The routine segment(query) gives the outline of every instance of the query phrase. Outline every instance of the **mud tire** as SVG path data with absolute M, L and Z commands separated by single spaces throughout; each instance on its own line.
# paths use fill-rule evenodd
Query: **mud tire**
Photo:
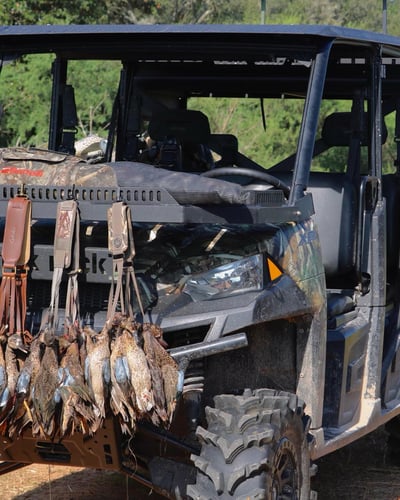
M 310 498 L 310 463 L 309 452 L 311 440 L 307 438 L 310 420 L 304 413 L 304 403 L 293 394 L 267 389 L 261 389 L 253 391 L 245 390 L 242 396 L 220 395 L 214 398 L 215 408 L 207 407 L 206 412 L 208 428 L 199 427 L 196 432 L 202 446 L 200 456 L 192 455 L 192 460 L 198 470 L 196 483 L 187 487 L 187 495 L 194 500 L 225 499 L 292 499 L 301 500 Z

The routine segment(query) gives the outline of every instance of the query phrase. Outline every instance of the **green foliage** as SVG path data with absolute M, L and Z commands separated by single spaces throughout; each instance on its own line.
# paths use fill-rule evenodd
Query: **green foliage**
M 331 24 L 375 31 L 382 31 L 382 1 L 378 0 L 339 0 L 335 1 L 327 0 L 286 0 L 278 2 L 273 0 L 268 0 L 266 22 L 273 24 L 283 23 L 286 24 L 298 23 L 313 24 Z M 400 12 L 398 0 L 387 1 L 387 19 L 388 33 L 395 35 L 400 35 Z
M 73 85 L 75 91 L 75 95 L 78 117 L 78 131 L 77 138 L 84 137 L 90 134 L 97 134 L 105 137 L 112 111 L 113 102 L 117 93 L 121 66 L 119 62 L 108 61 L 105 69 L 104 62 L 98 61 L 73 61 L 69 63 L 68 82 Z
M 0 81 L 0 98 L 3 108 L 3 115 L 0 124 L 0 146 L 13 145 L 34 145 L 38 146 L 47 144 L 49 121 L 49 105 L 51 97 L 51 67 L 53 56 L 47 55 L 28 56 L 23 60 L 6 65 L 3 69 Z M 91 133 L 96 133 L 104 136 L 117 90 L 120 64 L 116 62 L 109 62 L 105 72 L 103 62 L 94 61 L 78 62 L 72 61 L 69 66 L 69 76 L 68 80 L 74 87 L 78 113 L 79 125 L 77 137 L 85 136 Z
M 240 99 L 210 98 L 194 98 L 189 101 L 189 108 L 203 111 L 209 117 L 211 132 L 216 133 L 233 134 L 238 138 L 240 151 L 264 167 L 271 167 L 295 151 L 299 132 L 303 105 L 303 101 L 282 99 L 270 100 L 265 100 L 264 107 L 266 126 L 264 131 L 262 106 L 260 99 L 244 98 Z
M 26 57 L 23 62 L 15 62 L 7 65 L 3 68 L 0 80 L 0 96 L 3 114 L 0 124 L 0 145 L 39 144 L 47 142 L 49 117 L 49 105 L 51 94 L 51 57 L 47 55 Z
M 0 24 L 17 24 L 148 23 L 260 23 L 261 13 L 261 0 L 142 0 L 24 0 L 3 0 L 0 4 Z M 189 104 L 194 108 L 201 109 L 210 117 L 213 132 L 231 133 L 239 137 L 241 151 L 268 168 L 295 151 L 303 103 L 295 100 L 268 101 L 264 102 L 266 123 L 266 131 L 263 127 L 260 101 L 255 99 L 227 100 L 196 99 Z M 0 103 L 4 112 L 0 123 L 0 145 L 31 144 L 41 145 L 47 141 L 51 84 L 50 72 L 51 60 L 49 56 L 33 56 L 5 66 L 0 79 Z M 346 25 L 352 27 L 382 31 L 382 2 L 374 0 L 279 0 L 267 0 L 266 23 L 308 23 Z M 104 134 L 107 127 L 116 90 L 119 71 L 118 64 L 110 63 L 105 68 L 102 63 L 88 62 L 82 67 L 82 63 L 70 64 L 69 81 L 75 88 L 79 122 L 78 136 L 94 133 Z M 314 162 L 317 169 L 339 168 L 346 162 L 344 151 L 331 150 Z M 398 1 L 388 1 L 388 33 L 400 35 L 400 12 Z M 383 148 L 384 162 L 388 169 L 392 166 L 395 153 L 393 139 L 389 139 Z M 343 109 L 342 103 L 325 103 L 321 116 Z M 390 116 L 387 120 L 393 135 L 394 119 Z
M 384 173 L 394 173 L 396 169 L 395 166 L 395 162 L 397 154 L 397 140 L 395 140 L 395 113 L 391 113 L 384 118 L 385 124 L 388 132 L 388 136 L 382 148 L 382 167 Z
M 73 24 L 94 23 L 107 22 L 107 2 L 104 0 L 68 0 L 68 3 L 64 0 L 2 0 L 0 7 L 0 24 L 5 24 L 9 25 L 18 24 Z
M 47 143 L 49 120 L 49 106 L 51 94 L 51 56 L 46 55 L 27 57 L 20 61 L 7 65 L 3 68 L 0 80 L 0 103 L 4 112 L 0 123 L 0 145 L 32 144 L 41 145 Z M 105 23 L 111 21 L 108 12 L 109 0 L 29 0 L 2 0 L 0 7 L 0 24 L 10 25 L 17 24 L 66 24 Z M 94 128 L 104 128 L 106 120 L 106 112 L 109 113 L 112 102 L 111 90 L 100 90 L 96 88 L 101 74 L 102 85 L 100 89 L 105 88 L 112 75 L 99 63 L 93 63 L 80 73 L 76 83 L 76 91 L 82 90 L 82 103 L 78 102 L 82 115 L 82 129 L 89 130 L 89 120 Z M 95 117 L 88 116 L 95 111 Z
M 160 0 L 157 2 L 156 19 L 158 22 L 171 23 L 243 23 L 248 15 L 249 7 L 248 3 L 241 0 L 232 0 L 228 1 L 214 0 Z M 250 6 L 254 1 L 249 2 Z
M 134 24 L 143 23 L 153 23 L 159 20 L 159 16 L 162 8 L 162 2 L 155 0 L 122 0 L 118 2 L 106 0 L 107 2 L 107 11 L 110 23 L 130 23 Z

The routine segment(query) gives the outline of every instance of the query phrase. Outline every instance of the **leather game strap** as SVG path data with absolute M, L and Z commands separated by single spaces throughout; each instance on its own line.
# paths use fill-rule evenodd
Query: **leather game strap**
M 27 275 L 28 269 L 27 265 L 30 257 L 31 235 L 31 202 L 26 196 L 17 196 L 9 200 L 7 210 L 5 228 L 2 249 L 2 279 L 0 287 L 0 314 L 1 328 L 2 332 L 11 335 L 15 333 L 22 335 L 24 342 L 30 339 L 29 333 L 25 332 Z

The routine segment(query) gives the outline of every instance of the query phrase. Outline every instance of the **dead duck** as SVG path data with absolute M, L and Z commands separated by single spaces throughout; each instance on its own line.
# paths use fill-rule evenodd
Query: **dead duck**
M 15 433 L 20 434 L 27 425 L 32 422 L 32 391 L 38 374 L 40 369 L 41 360 L 44 346 L 39 335 L 32 339 L 30 346 L 30 351 L 28 356 L 25 361 L 24 365 L 19 374 L 16 386 L 16 400 L 13 413 L 10 417 L 11 424 L 9 430 L 10 437 Z
M 121 331 L 120 335 L 123 353 L 126 359 L 126 368 L 129 375 L 129 380 L 135 394 L 136 409 L 140 418 L 148 414 L 154 407 L 154 399 L 152 389 L 152 382 L 150 370 L 147 361 L 146 356 L 141 346 L 141 340 L 137 329 L 137 325 L 129 318 L 125 318 L 121 323 Z
M 159 425 L 160 421 L 164 423 L 168 421 L 168 417 L 166 409 L 166 398 L 164 388 L 163 376 L 156 352 L 156 349 L 161 345 L 159 345 L 148 324 L 144 324 L 141 332 L 144 343 L 143 347 L 147 360 L 150 369 L 154 399 L 154 412 L 151 416 L 151 419 L 155 425 Z M 157 343 L 158 347 L 153 344 Z
M 54 437 L 56 430 L 56 410 L 60 402 L 60 396 L 58 392 L 59 380 L 58 342 L 53 329 L 46 326 L 40 334 L 40 338 L 43 345 L 44 351 L 38 372 L 32 388 L 32 431 L 34 435 L 38 434 L 43 437 Z
M 143 330 L 149 331 L 152 335 L 164 349 L 168 349 L 168 344 L 165 340 L 163 336 L 163 331 L 161 327 L 160 326 L 153 323 L 143 323 Z
M 130 381 L 130 373 L 127 358 L 125 354 L 125 339 L 122 335 L 123 330 L 120 328 L 116 328 L 112 344 L 110 360 L 111 374 L 111 381 L 110 404 L 113 413 L 119 417 L 122 432 L 132 434 L 136 428 L 136 421 L 137 415 L 136 408 L 136 396 Z
M 110 338 L 108 326 L 105 326 L 99 334 L 86 325 L 83 330 L 86 338 L 86 343 L 87 353 L 85 361 L 85 379 L 87 384 L 93 395 L 95 403 L 95 411 L 97 419 L 97 429 L 95 425 L 92 431 L 96 431 L 106 416 L 107 405 L 106 404 L 109 394 L 109 388 L 111 375 L 110 370 Z
M 77 429 L 84 434 L 93 434 L 94 430 L 98 428 L 100 424 L 99 419 L 99 411 L 95 405 L 94 398 L 84 379 L 84 375 L 80 359 L 79 339 L 80 333 L 77 325 L 67 322 L 65 335 L 60 338 L 60 349 L 61 357 L 59 371 L 59 380 L 60 382 L 58 390 L 62 401 L 62 407 L 60 419 L 60 438 L 73 434 Z
M 181 374 L 176 362 L 162 346 L 158 339 L 162 339 L 162 329 L 157 325 L 148 323 L 144 323 L 142 329 L 145 342 L 145 349 L 153 351 L 150 357 L 154 358 L 161 372 L 165 397 L 165 406 L 167 413 L 169 423 L 172 419 L 173 415 L 175 409 L 179 387 L 181 384 Z M 151 340 L 152 337 L 155 341 Z
M 14 334 L 7 339 L 4 356 L 4 370 L 7 372 L 3 382 L 7 384 L 3 391 L 2 398 L 4 403 L 0 414 L 0 434 L 6 435 L 9 424 L 9 419 L 14 410 L 16 399 L 16 387 L 19 374 L 19 363 L 16 349 L 14 349 L 13 341 L 15 334 Z

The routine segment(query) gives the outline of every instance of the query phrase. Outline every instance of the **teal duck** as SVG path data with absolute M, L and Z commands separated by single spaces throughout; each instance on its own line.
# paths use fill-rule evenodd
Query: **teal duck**
M 158 325 L 147 323 L 143 323 L 143 335 L 148 346 L 151 344 L 153 352 L 152 356 L 155 360 L 161 372 L 165 397 L 165 406 L 167 413 L 169 422 L 171 421 L 173 416 L 176 405 L 178 389 L 182 378 L 176 362 L 160 343 L 159 339 L 162 339 L 162 330 Z M 151 341 L 149 333 L 156 341 Z
M 150 326 L 148 323 L 143 325 L 141 333 L 143 338 L 144 343 L 143 347 L 150 370 L 154 400 L 154 411 L 151 415 L 151 419 L 156 426 L 161 422 L 164 423 L 168 421 L 168 417 L 166 409 L 166 400 L 164 386 L 163 376 L 156 352 L 156 351 L 160 346 L 152 332 Z M 156 347 L 154 343 L 158 344 Z
M 20 434 L 27 425 L 32 422 L 32 391 L 40 369 L 42 355 L 44 346 L 39 335 L 38 335 L 31 341 L 29 354 L 26 359 L 24 365 L 19 374 L 16 386 L 16 401 L 13 414 L 10 418 L 11 423 L 9 430 L 10 437 L 15 433 Z
M 2 398 L 4 403 L 0 413 L 0 434 L 4 435 L 8 432 L 9 420 L 10 416 L 14 412 L 16 400 L 16 387 L 19 374 L 19 363 L 17 353 L 13 341 L 15 333 L 8 338 L 4 355 L 4 369 L 6 372 L 6 377 L 4 377 L 4 382 L 6 386 L 3 392 Z
M 130 373 L 127 358 L 125 354 L 125 346 L 126 338 L 122 335 L 123 331 L 121 328 L 115 328 L 114 339 L 112 343 L 110 360 L 111 370 L 111 381 L 110 404 L 113 413 L 119 417 L 121 428 L 124 433 L 131 434 L 136 430 L 136 396 L 130 381 Z
M 140 418 L 148 414 L 154 407 L 154 399 L 152 391 L 152 381 L 150 372 L 146 357 L 141 345 L 141 340 L 138 333 L 137 326 L 129 317 L 121 321 L 121 331 L 120 335 L 123 353 L 126 359 L 127 372 L 129 373 L 129 379 L 135 395 L 136 408 L 138 412 L 138 417 Z
M 54 437 L 57 428 L 56 423 L 56 410 L 59 408 L 60 398 L 58 390 L 59 384 L 58 342 L 53 329 L 46 326 L 40 334 L 41 341 L 43 344 L 44 352 L 41 360 L 40 367 L 32 388 L 32 416 L 33 422 L 32 427 L 32 431 L 34 435 L 38 434 L 42 437 Z
M 94 399 L 89 388 L 85 382 L 84 375 L 80 360 L 79 338 L 80 336 L 79 329 L 75 324 L 67 323 L 65 335 L 60 338 L 60 350 L 61 356 L 59 374 L 60 384 L 58 389 L 62 400 L 62 407 L 60 421 L 60 436 L 63 437 L 74 434 L 75 430 L 79 430 L 83 434 L 93 434 L 94 430 L 99 427 L 99 411 L 95 405 Z
M 111 375 L 110 372 L 110 337 L 107 325 L 98 333 L 86 325 L 83 330 L 86 338 L 86 343 L 87 353 L 85 363 L 85 379 L 87 384 L 93 395 L 95 403 L 95 411 L 97 424 L 93 428 L 94 433 L 105 418 L 107 409 L 106 404 L 109 394 L 109 388 Z

